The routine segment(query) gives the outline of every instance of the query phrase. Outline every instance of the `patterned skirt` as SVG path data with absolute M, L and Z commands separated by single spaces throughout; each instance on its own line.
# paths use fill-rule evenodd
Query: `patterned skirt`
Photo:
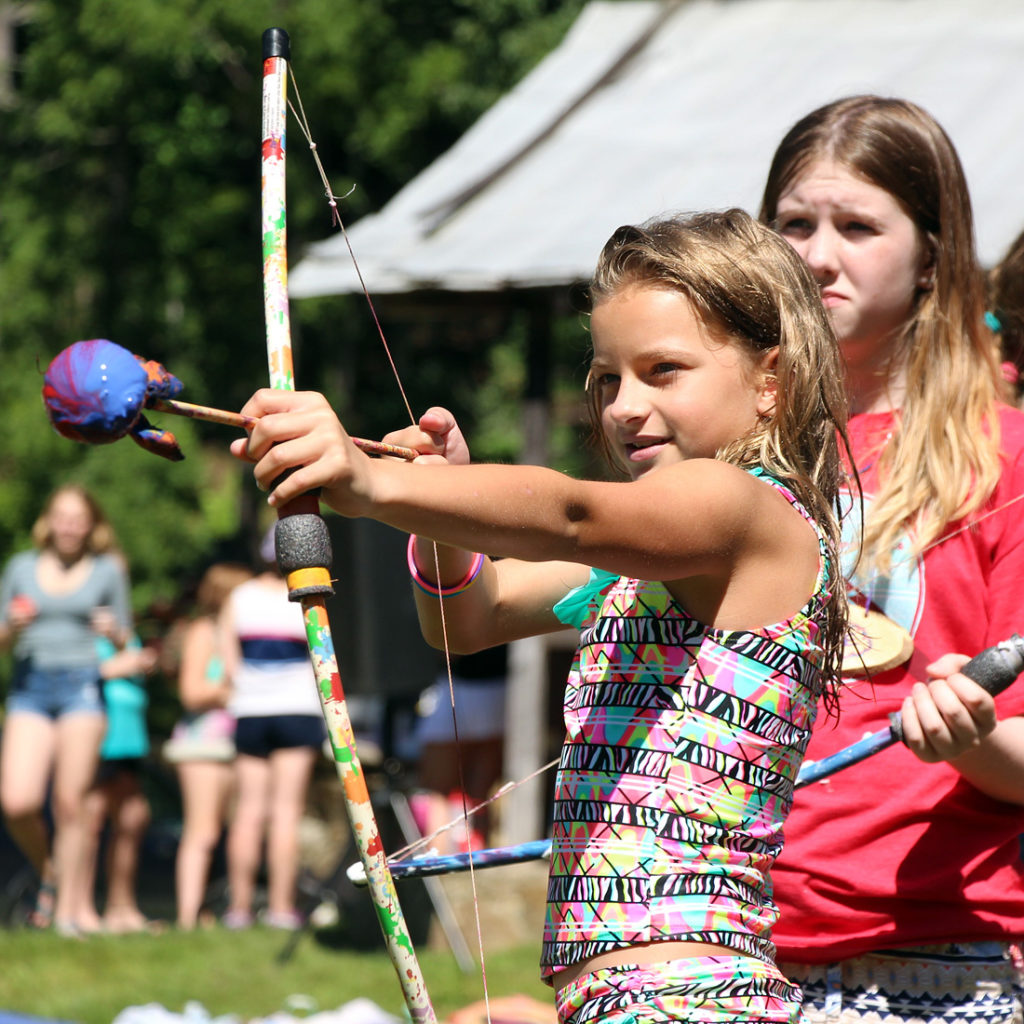
M 779 964 L 785 976 L 802 987 L 804 997 L 802 1024 L 1023 1024 L 1024 973 L 1018 948 L 1007 944 L 991 941 L 916 947 L 878 951 L 830 965 Z

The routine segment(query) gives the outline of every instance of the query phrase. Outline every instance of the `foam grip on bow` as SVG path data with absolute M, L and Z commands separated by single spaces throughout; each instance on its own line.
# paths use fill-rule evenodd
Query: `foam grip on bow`
M 296 512 L 279 518 L 275 530 L 275 550 L 279 569 L 285 576 L 288 584 L 290 601 L 299 601 L 304 597 L 321 594 L 334 594 L 329 571 L 332 563 L 332 550 L 327 526 L 320 514 L 305 512 Z
M 994 696 L 1006 689 L 1013 683 L 1024 669 L 1024 639 L 1017 633 L 1009 638 L 985 649 L 964 665 L 960 672 L 979 684 L 990 694 Z M 904 741 L 901 715 L 897 712 L 890 714 L 890 728 L 894 738 L 900 742 Z

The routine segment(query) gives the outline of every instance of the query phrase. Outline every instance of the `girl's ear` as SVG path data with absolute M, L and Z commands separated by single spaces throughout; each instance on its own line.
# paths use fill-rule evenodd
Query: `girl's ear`
M 778 379 L 776 375 L 776 370 L 780 349 L 776 346 L 764 353 L 758 362 L 757 371 L 757 388 L 758 394 L 756 405 L 758 416 L 764 420 L 770 419 L 774 414 L 776 406 L 778 386 Z

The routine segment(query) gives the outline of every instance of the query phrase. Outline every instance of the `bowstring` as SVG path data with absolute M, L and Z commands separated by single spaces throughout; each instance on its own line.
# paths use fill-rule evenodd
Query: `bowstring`
M 363 295 L 367 304 L 411 424 L 416 427 L 417 422 L 371 295 L 364 278 L 339 209 L 339 199 L 334 192 L 320 157 L 306 115 L 293 69 L 289 62 L 288 69 L 296 104 L 288 98 L 287 103 L 309 147 L 331 211 L 332 224 L 339 230 L 344 240 Z M 443 596 L 439 596 L 439 611 L 446 672 L 451 708 L 456 757 L 463 810 L 462 817 L 436 831 L 432 838 L 463 820 L 467 822 L 468 845 L 472 850 L 472 836 L 468 826 L 470 812 L 467 801 L 463 761 L 455 704 L 453 672 Z M 478 950 L 480 959 L 483 994 L 487 1024 L 491 1024 L 491 1016 L 477 884 L 471 857 L 469 871 Z M 438 544 L 432 543 L 436 578 L 441 581 Z M 473 809 L 473 813 L 489 802 L 485 802 Z M 346 198 L 354 190 L 354 186 L 341 199 Z

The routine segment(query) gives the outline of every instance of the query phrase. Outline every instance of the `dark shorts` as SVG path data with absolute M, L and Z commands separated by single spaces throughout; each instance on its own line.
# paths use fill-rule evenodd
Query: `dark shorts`
M 144 765 L 144 758 L 128 758 L 102 759 L 97 770 L 97 785 L 109 782 L 121 775 L 125 775 L 137 778 L 142 776 Z
M 29 712 L 55 719 L 69 713 L 92 713 L 105 715 L 106 709 L 98 669 L 94 666 L 67 668 L 47 668 L 33 667 L 29 661 L 21 660 L 15 664 L 13 677 L 6 704 L 7 713 Z
M 275 750 L 299 747 L 319 748 L 327 735 L 322 717 L 313 715 L 273 715 L 254 717 L 242 717 L 237 720 L 235 736 L 235 746 L 238 754 L 266 758 Z

